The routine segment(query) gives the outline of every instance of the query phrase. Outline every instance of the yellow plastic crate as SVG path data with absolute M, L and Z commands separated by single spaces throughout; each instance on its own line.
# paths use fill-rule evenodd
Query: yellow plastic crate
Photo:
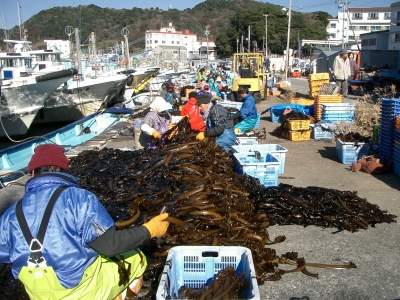
M 329 83 L 329 79 L 322 79 L 324 80 L 319 80 L 309 81 L 309 84 L 310 88 L 313 87 L 320 87 L 324 84 Z
M 282 132 L 282 136 L 287 139 L 293 141 L 306 141 L 310 140 L 311 132 L 311 130 L 305 130 L 301 131 L 294 131 Z
M 323 86 L 316 86 L 314 87 L 310 87 L 310 93 L 314 94 L 318 94 L 322 87 Z
M 315 104 L 314 103 L 314 99 L 310 100 L 311 99 L 299 98 L 291 98 L 290 101 L 291 104 L 298 104 L 307 106 Z
M 328 79 L 329 81 L 329 73 L 316 73 L 314 74 L 309 74 L 308 76 L 308 80 L 310 81 L 319 80 Z
M 320 102 L 321 103 L 342 103 L 343 101 L 343 96 L 339 94 L 335 94 L 337 95 L 317 95 L 315 99 L 315 100 Z
M 310 128 L 310 120 L 289 120 L 285 123 L 285 127 L 289 129 L 290 130 L 309 130 Z

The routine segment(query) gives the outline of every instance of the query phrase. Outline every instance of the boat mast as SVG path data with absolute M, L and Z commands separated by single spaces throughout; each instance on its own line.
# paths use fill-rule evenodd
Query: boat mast
M 6 41 L 7 39 L 8 41 L 7 24 L 6 20 L 5 18 L 3 9 L 1 4 L 0 2 L 1 18 L 2 16 L 1 20 L 1 24 L 3 28 Z
M 80 45 L 80 32 L 78 28 L 75 28 L 75 35 L 76 45 L 76 49 L 78 64 L 78 76 L 81 77 L 83 73 L 82 72 L 81 56 Z
M 24 40 L 24 33 L 21 14 L 21 8 L 20 3 L 21 2 L 17 1 L 18 14 L 19 18 L 19 24 L 20 36 L 20 40 Z

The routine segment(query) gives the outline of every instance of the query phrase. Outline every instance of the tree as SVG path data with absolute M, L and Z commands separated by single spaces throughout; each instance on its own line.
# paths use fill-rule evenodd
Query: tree
M 311 45 L 310 45 L 307 43 L 305 43 L 301 50 L 304 56 L 310 56 L 311 54 L 312 49 Z

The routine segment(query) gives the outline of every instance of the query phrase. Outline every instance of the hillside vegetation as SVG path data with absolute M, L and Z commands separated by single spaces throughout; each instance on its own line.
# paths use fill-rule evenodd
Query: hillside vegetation
M 66 26 L 78 27 L 80 18 L 82 43 L 87 43 L 87 39 L 93 30 L 96 34 L 99 49 L 108 49 L 122 40 L 121 30 L 125 27 L 129 29 L 129 42 L 144 36 L 146 30 L 151 29 L 156 30 L 171 23 L 178 30 L 188 29 L 197 35 L 198 39 L 205 39 L 205 26 L 209 25 L 210 34 L 209 39 L 215 40 L 216 44 L 226 56 L 236 51 L 237 40 L 242 35 L 247 36 L 248 26 L 251 26 L 251 41 L 261 49 L 265 35 L 265 19 L 263 14 L 268 13 L 268 45 L 271 52 L 280 54 L 286 49 L 287 29 L 288 21 L 286 13 L 282 11 L 282 6 L 251 0 L 207 0 L 190 9 L 186 9 L 182 11 L 176 9 L 162 10 L 158 8 L 142 9 L 138 8 L 124 9 L 101 8 L 95 5 L 91 5 L 76 7 L 55 7 L 39 12 L 23 24 L 28 31 L 28 40 L 43 46 L 43 39 L 68 39 L 65 30 Z M 325 12 L 301 13 L 293 11 L 292 16 L 291 37 L 290 46 L 296 48 L 297 39 L 326 39 L 326 26 L 330 15 Z M 16 26 L 10 33 L 12 39 L 19 39 L 19 30 Z M 133 46 L 131 51 L 137 51 L 144 48 L 144 41 Z

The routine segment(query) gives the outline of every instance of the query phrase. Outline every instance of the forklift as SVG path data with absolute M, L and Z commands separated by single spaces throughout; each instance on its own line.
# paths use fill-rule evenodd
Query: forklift
M 256 103 L 260 103 L 262 100 L 268 98 L 265 92 L 266 88 L 266 75 L 264 65 L 264 55 L 257 53 L 235 53 L 233 57 L 233 76 L 231 99 L 233 101 L 241 101 L 241 96 L 237 93 L 240 86 L 248 87 L 249 91 L 252 95 Z

